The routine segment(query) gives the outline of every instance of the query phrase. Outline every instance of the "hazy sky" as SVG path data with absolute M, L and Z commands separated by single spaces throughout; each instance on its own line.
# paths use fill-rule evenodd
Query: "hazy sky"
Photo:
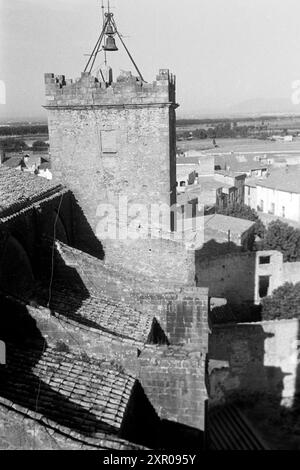
M 300 79 L 300 0 L 111 0 L 119 29 L 125 37 L 125 41 L 147 81 L 153 81 L 159 68 L 168 68 L 177 75 L 177 99 L 181 106 L 179 113 L 221 111 L 239 102 L 256 98 L 289 98 L 292 92 L 291 87 L 292 82 Z M 99 33 L 101 0 L 0 0 L 0 80 L 6 80 L 6 105 L 0 105 L 0 117 L 43 116 L 44 89 L 43 72 L 51 72 L 72 78 L 79 77 L 87 59 L 84 55 L 91 51 Z M 116 76 L 120 69 L 131 69 L 124 52 L 110 54 Z

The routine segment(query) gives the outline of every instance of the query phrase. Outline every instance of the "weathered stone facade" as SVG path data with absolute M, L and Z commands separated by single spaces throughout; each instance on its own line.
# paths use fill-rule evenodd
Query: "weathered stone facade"
M 147 273 L 181 284 L 194 284 L 194 256 L 183 243 L 168 239 L 175 226 L 174 217 L 170 211 L 170 206 L 176 203 L 176 145 L 175 110 L 177 106 L 175 95 L 175 78 L 166 70 L 160 70 L 155 82 L 147 84 L 130 75 L 119 78 L 108 87 L 86 72 L 74 83 L 63 76 L 56 77 L 52 74 L 45 74 L 46 92 L 52 165 L 54 181 L 65 183 L 74 193 L 93 231 L 97 235 L 104 247 L 105 262 L 132 270 Z M 167 208 L 167 218 L 163 223 L 163 233 L 154 238 L 149 231 L 154 225 L 151 209 L 152 204 Z M 117 224 L 106 219 L 105 212 L 111 208 L 116 217 Z M 106 236 L 103 232 L 106 225 L 114 232 Z M 124 227 L 130 231 L 122 236 Z
M 101 448 L 106 446 L 113 449 L 133 448 L 135 443 L 153 448 L 176 446 L 181 449 L 193 445 L 201 447 L 205 423 L 205 405 L 207 397 L 205 380 L 208 331 L 208 290 L 179 284 L 170 279 L 163 283 L 150 268 L 143 273 L 131 271 L 126 267 L 112 266 L 97 257 L 73 247 L 78 245 L 78 233 L 75 228 L 79 209 L 73 194 L 62 185 L 46 186 L 37 194 L 33 185 L 43 182 L 38 178 L 12 171 L 8 175 L 21 189 L 16 195 L 13 208 L 9 204 L 0 220 L 0 308 L 2 312 L 1 337 L 6 343 L 8 366 L 0 371 L 2 387 L 0 391 L 0 414 L 4 416 L 8 431 L 6 437 L 0 428 L 0 447 L 48 449 L 65 448 Z M 73 432 L 89 401 L 82 388 L 78 388 L 80 397 L 73 395 L 74 384 L 81 380 L 85 391 L 88 387 L 89 379 L 81 374 L 79 380 L 67 370 L 76 357 L 77 364 L 86 371 L 90 364 L 98 363 L 110 370 L 126 374 L 135 385 L 120 428 L 95 435 L 88 430 L 89 437 Z M 42 410 L 35 412 L 36 394 L 35 361 L 38 366 L 37 372 L 42 371 L 45 382 L 52 376 L 54 382 L 43 384 L 39 403 L 45 400 Z M 70 416 L 63 416 L 62 398 L 70 394 L 65 400 L 71 411 Z M 94 390 L 105 395 L 105 387 L 100 384 Z M 5 335 L 13 331 L 13 344 L 9 343 Z M 28 385 L 29 395 L 21 393 L 23 384 Z M 23 189 L 28 190 L 31 183 L 33 190 L 24 197 Z M 55 378 L 56 371 L 65 375 L 60 386 L 61 376 Z M 19 352 L 24 340 L 31 343 Z M 103 411 L 108 418 L 110 411 L 103 404 Z M 95 242 L 95 236 L 86 232 L 89 240 Z M 163 248 L 164 257 L 170 256 L 170 252 Z M 16 380 L 22 385 L 14 388 Z M 93 421 L 93 412 L 87 416 Z M 26 358 L 37 358 L 28 362 Z M 68 355 L 70 364 L 65 363 Z M 6 180 L 7 174 L 0 174 Z M 162 244 L 169 241 L 159 240 Z
M 278 405 L 284 404 L 291 407 L 300 392 L 299 383 L 299 323 L 297 319 L 288 320 L 266 321 L 247 324 L 232 324 L 215 326 L 209 340 L 209 367 L 210 371 L 209 386 L 209 394 L 212 404 L 217 405 L 237 399 L 249 399 L 254 396 L 266 395 L 277 401 Z
M 199 286 L 208 287 L 209 291 L 211 297 L 222 297 L 226 299 L 229 305 L 239 306 L 245 304 L 259 304 L 263 296 L 271 295 L 274 290 L 286 282 L 300 282 L 300 276 L 299 263 L 288 262 L 284 263 L 282 253 L 275 250 L 239 252 L 239 251 L 231 252 L 230 245 L 215 243 L 216 255 L 205 253 L 201 256 L 197 254 L 196 268 L 197 282 Z M 265 294 L 261 295 L 261 278 L 268 278 L 269 282 Z M 219 248 L 221 253 L 216 253 Z

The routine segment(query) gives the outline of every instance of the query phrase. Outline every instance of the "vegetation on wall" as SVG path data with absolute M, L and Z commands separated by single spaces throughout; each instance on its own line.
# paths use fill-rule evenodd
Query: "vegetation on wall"
M 267 250 L 277 250 L 282 252 L 284 262 L 289 261 L 295 261 L 300 260 L 300 230 L 296 229 L 289 225 L 279 220 L 277 220 L 270 223 L 266 231 L 262 245 L 262 249 Z
M 296 318 L 300 318 L 300 282 L 294 284 L 290 283 L 286 283 L 273 291 L 272 295 L 265 297 L 261 302 L 261 314 L 262 320 L 289 319 Z

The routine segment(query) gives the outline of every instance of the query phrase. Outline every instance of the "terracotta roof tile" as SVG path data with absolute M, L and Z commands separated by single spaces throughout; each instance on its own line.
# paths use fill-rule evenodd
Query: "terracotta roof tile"
M 125 339 L 146 343 L 151 333 L 153 324 L 153 316 L 139 312 L 128 306 L 124 303 L 113 300 L 101 293 L 96 296 L 85 292 L 76 291 L 54 284 L 51 295 L 50 309 L 57 315 L 64 319 L 68 319 L 77 323 L 77 326 L 85 327 L 94 331 L 104 332 L 118 337 L 120 340 Z M 46 306 L 48 299 L 48 291 L 40 291 L 38 297 L 38 301 L 41 305 Z
M 118 447 L 122 445 L 122 441 L 115 436 L 119 431 L 135 381 L 133 377 L 118 370 L 106 361 L 92 359 L 84 360 L 72 353 L 62 353 L 48 345 L 44 351 L 39 348 L 33 346 L 28 349 L 19 348 L 7 343 L 7 366 L 0 371 L 0 405 L 29 416 L 32 419 L 50 427 L 56 432 L 62 432 L 79 439 L 86 443 L 99 447 L 101 440 L 106 441 L 110 434 Z
M 22 209 L 46 197 L 64 189 L 62 185 L 58 185 L 43 178 L 22 171 L 1 166 L 0 169 L 0 217 L 3 218 L 18 210 Z

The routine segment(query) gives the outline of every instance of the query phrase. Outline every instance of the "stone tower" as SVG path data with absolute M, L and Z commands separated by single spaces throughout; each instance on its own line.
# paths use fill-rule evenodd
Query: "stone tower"
M 97 207 L 99 203 L 109 202 L 115 204 L 120 196 L 128 196 L 128 203 L 162 203 L 173 204 L 176 200 L 176 177 L 175 90 L 175 78 L 166 70 L 160 70 L 157 80 L 150 84 L 145 83 L 128 73 L 121 76 L 108 87 L 88 73 L 83 73 L 80 79 L 74 82 L 67 80 L 62 76 L 55 78 L 53 74 L 45 74 L 46 92 L 53 177 L 65 182 L 79 199 L 92 227 L 95 228 Z
M 140 204 L 148 207 L 152 204 L 162 204 L 170 206 L 176 202 L 176 122 L 175 77 L 164 69 L 159 71 L 154 83 L 146 83 L 126 72 L 109 84 L 100 81 L 89 73 L 83 72 L 79 80 L 66 80 L 64 76 L 55 76 L 49 73 L 45 74 L 46 98 L 46 108 L 48 112 L 49 133 L 53 178 L 67 185 L 74 193 L 95 235 L 99 226 L 99 208 L 109 204 L 115 208 L 118 220 L 122 216 L 119 212 L 120 200 L 126 200 L 129 208 L 132 204 Z M 159 243 L 144 239 L 133 242 L 126 240 L 103 240 L 106 261 L 110 263 L 121 263 L 121 256 L 127 267 L 132 263 L 133 268 L 146 254 L 152 258 L 146 265 L 153 262 L 158 266 L 161 255 L 161 246 L 157 249 L 151 245 Z M 158 259 L 154 260 L 156 250 Z

